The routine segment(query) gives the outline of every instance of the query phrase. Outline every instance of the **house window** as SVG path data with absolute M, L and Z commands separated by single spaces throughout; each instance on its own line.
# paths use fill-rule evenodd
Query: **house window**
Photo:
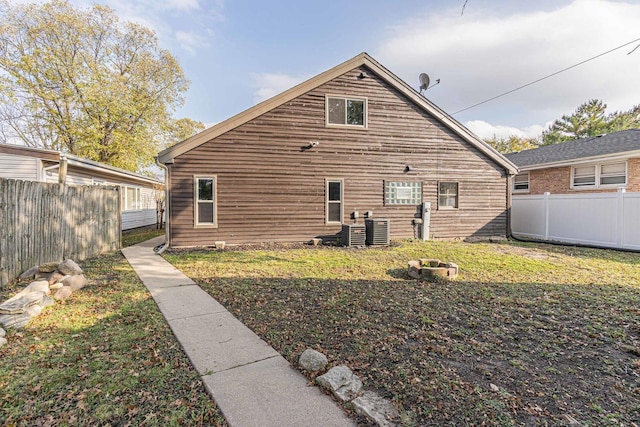
M 216 197 L 216 176 L 201 177 L 197 176 L 195 178 L 195 226 L 217 226 Z
M 327 179 L 325 192 L 326 194 L 326 218 L 325 222 L 328 224 L 335 223 L 337 224 L 342 223 L 343 213 L 343 179 Z
M 439 182 L 438 189 L 438 209 L 453 209 L 458 208 L 458 182 Z
M 601 164 L 572 167 L 572 188 L 579 188 L 583 187 L 588 188 L 613 187 L 622 186 L 626 185 L 627 179 L 626 162 L 620 162 L 616 163 Z
M 366 99 L 362 98 L 351 98 L 327 96 L 326 101 L 326 116 L 328 125 L 337 125 L 361 127 L 366 127 Z
M 513 192 L 528 192 L 529 190 L 529 181 L 530 177 L 528 172 L 524 173 L 518 174 L 514 177 L 513 182 Z
M 422 202 L 422 182 L 395 182 L 385 181 L 384 197 L 385 205 L 416 205 Z
M 600 171 L 599 182 L 601 186 L 610 185 L 626 185 L 626 163 L 617 163 L 613 164 L 600 165 Z
M 596 182 L 596 165 L 592 166 L 573 167 L 573 187 L 590 186 L 595 186 Z
M 142 204 L 141 201 L 141 190 L 139 187 L 121 186 L 121 211 L 130 210 L 136 210 L 141 209 Z

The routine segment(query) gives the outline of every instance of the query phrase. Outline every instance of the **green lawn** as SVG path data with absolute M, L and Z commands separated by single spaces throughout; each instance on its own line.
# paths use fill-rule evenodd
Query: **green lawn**
M 631 426 L 640 424 L 640 254 L 522 243 L 470 244 L 459 242 L 402 242 L 388 248 L 354 249 L 295 245 L 204 251 L 182 251 L 165 254 L 166 258 L 193 279 L 293 363 L 308 346 L 327 354 L 331 364 L 347 364 L 364 380 L 365 386 L 392 400 L 402 412 L 404 425 L 569 425 L 571 419 L 591 426 Z M 459 278 L 454 282 L 419 283 L 406 277 L 406 261 L 421 258 L 436 258 L 457 263 L 461 269 Z
M 93 258 L 81 263 L 90 284 L 66 300 L 46 309 L 22 331 L 9 330 L 7 336 L 9 343 L 0 350 L 0 425 L 33 426 L 197 426 L 226 425 L 151 297 L 121 254 L 117 252 Z M 0 292 L 0 300 L 4 301 L 25 284 L 12 286 Z

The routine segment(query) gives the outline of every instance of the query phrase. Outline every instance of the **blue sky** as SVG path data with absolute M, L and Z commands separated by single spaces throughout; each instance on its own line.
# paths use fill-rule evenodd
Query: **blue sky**
M 137 22 L 155 29 L 162 45 L 178 58 L 191 84 L 183 106 L 176 113 L 176 117 L 189 117 L 212 125 L 362 52 L 367 52 L 387 68 L 414 87 L 418 87 L 418 74 L 425 72 L 442 82 L 425 93 L 428 98 L 446 111 L 452 113 L 587 59 L 640 37 L 640 2 L 604 0 L 469 0 L 462 14 L 463 0 L 353 0 L 349 1 L 164 0 L 102 0 L 123 19 Z M 580 104 L 592 98 L 603 99 L 611 111 L 628 109 L 640 102 L 640 49 L 628 54 L 640 41 L 542 82 L 453 116 L 482 137 L 511 134 L 536 135 L 553 120 L 571 112 Z M 71 0 L 74 4 L 86 6 L 92 3 L 85 0 Z

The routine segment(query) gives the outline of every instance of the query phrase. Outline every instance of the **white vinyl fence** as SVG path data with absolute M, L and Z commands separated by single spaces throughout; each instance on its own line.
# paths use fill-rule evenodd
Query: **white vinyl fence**
M 512 202 L 512 235 L 540 240 L 608 247 L 621 249 L 640 250 L 640 193 L 620 191 L 613 193 L 556 194 L 530 195 L 514 195 Z

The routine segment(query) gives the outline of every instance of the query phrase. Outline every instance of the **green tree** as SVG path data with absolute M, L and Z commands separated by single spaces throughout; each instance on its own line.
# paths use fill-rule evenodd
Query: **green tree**
M 547 130 L 543 131 L 542 135 L 543 145 L 549 145 L 569 140 L 594 136 L 605 133 L 608 127 L 608 122 L 606 114 L 606 105 L 601 100 L 593 99 L 581 104 L 572 115 L 563 115 L 562 118 L 554 121 Z
M 535 137 L 525 138 L 514 135 L 511 135 L 507 137 L 498 137 L 495 135 L 491 138 L 484 141 L 497 151 L 503 154 L 521 151 L 536 148 L 540 145 L 540 139 Z
M 593 99 L 584 103 L 577 108 L 573 114 L 569 115 L 563 115 L 561 119 L 555 121 L 542 134 L 542 145 L 548 145 L 575 139 L 590 137 L 623 130 L 640 127 L 640 105 L 635 106 L 627 111 L 620 111 L 609 114 L 606 114 L 606 105 L 601 100 Z
M 627 111 L 619 112 L 612 113 L 609 117 L 609 132 L 614 132 L 627 129 L 640 128 L 640 105 L 637 105 Z
M 12 4 L 7 0 L 0 0 L 0 117 L 3 139 L 20 138 L 26 145 L 59 150 L 131 170 L 137 170 L 151 163 L 154 155 L 168 143 L 168 135 L 179 134 L 181 138 L 203 126 L 199 123 L 189 119 L 174 120 L 171 115 L 182 102 L 189 83 L 176 59 L 168 51 L 159 48 L 157 37 L 152 30 L 133 23 L 120 21 L 111 9 L 97 5 L 89 9 L 76 8 L 63 0 L 56 0 L 42 4 Z

